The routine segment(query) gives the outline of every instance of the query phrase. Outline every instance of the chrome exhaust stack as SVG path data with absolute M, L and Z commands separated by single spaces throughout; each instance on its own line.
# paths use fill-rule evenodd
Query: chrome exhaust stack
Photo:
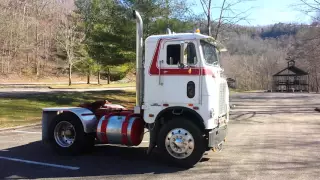
M 167 28 L 166 30 L 167 34 L 172 34 L 172 32 L 170 28 Z
M 134 10 L 133 13 L 133 17 L 135 18 L 136 22 L 136 105 L 135 110 L 134 108 L 135 113 L 140 113 L 142 104 L 143 103 L 144 87 L 144 76 L 143 57 L 143 22 L 141 16 L 138 12 Z

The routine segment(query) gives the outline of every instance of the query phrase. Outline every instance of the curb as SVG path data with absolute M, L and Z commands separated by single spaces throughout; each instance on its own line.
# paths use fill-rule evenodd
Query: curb
M 6 128 L 2 128 L 2 130 L 0 127 L 0 132 L 6 131 L 19 129 L 29 127 L 41 125 L 41 123 L 37 123 L 33 124 L 26 125 L 20 126 L 18 126 Z

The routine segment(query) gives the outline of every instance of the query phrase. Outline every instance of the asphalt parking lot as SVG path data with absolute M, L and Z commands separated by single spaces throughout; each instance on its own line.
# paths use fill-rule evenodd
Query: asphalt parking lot
M 156 151 L 150 156 L 145 155 L 148 138 L 147 134 L 141 146 L 131 148 L 115 146 L 96 146 L 92 153 L 80 156 L 71 157 L 55 155 L 50 149 L 41 143 L 41 127 L 38 126 L 6 131 L 0 131 L 0 179 L 32 179 L 36 178 L 45 179 L 49 178 L 60 179 L 76 178 L 83 179 L 170 179 L 178 178 L 189 179 L 318 179 L 320 172 L 320 113 L 314 111 L 314 107 L 320 107 L 320 94 L 312 94 L 256 93 L 237 93 L 230 98 L 235 107 L 232 111 L 227 141 L 222 152 L 209 152 L 201 162 L 194 168 L 186 170 L 170 166 Z

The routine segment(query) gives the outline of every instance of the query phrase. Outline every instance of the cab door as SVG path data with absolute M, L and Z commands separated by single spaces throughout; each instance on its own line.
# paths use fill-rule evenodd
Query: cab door
M 159 62 L 160 74 L 160 79 L 161 85 L 163 90 L 162 97 L 164 103 L 179 104 L 185 105 L 190 104 L 198 104 L 200 100 L 200 77 L 201 69 L 200 71 L 199 53 L 196 47 L 198 47 L 196 41 L 171 41 L 169 42 L 164 42 L 163 46 L 162 57 Z M 183 60 L 181 65 L 180 61 L 181 57 Z M 181 51 L 183 47 L 183 58 Z

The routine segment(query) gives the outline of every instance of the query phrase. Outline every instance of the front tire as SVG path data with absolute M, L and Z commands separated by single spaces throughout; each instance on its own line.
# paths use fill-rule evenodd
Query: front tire
M 77 117 L 72 114 L 67 113 L 63 113 L 58 115 L 53 119 L 52 123 L 49 128 L 49 143 L 54 151 L 61 155 L 78 155 L 82 153 L 91 151 L 94 146 L 94 142 L 95 138 L 94 135 L 85 133 L 81 121 Z
M 162 127 L 159 133 L 158 143 L 157 144 L 159 148 L 163 151 L 170 160 L 180 167 L 189 168 L 193 167 L 197 163 L 201 160 L 203 155 L 205 151 L 205 140 L 203 134 L 199 128 L 189 120 L 184 118 L 175 118 L 170 121 Z

